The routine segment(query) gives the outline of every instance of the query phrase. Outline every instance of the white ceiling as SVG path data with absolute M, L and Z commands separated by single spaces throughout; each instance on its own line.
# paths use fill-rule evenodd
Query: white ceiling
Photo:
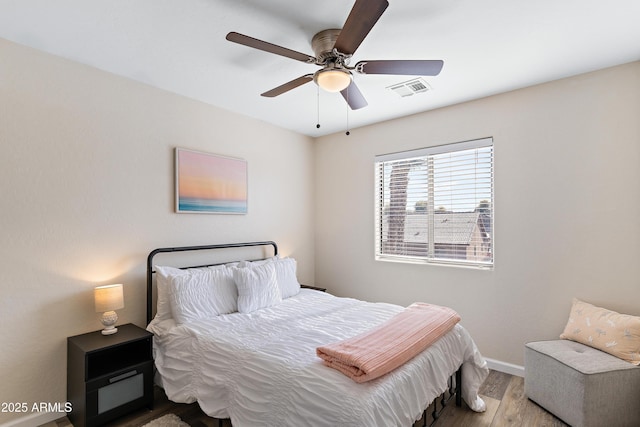
M 370 106 L 356 111 L 349 110 L 340 94 L 320 93 L 315 84 L 309 83 L 275 98 L 264 98 L 259 94 L 302 75 L 314 72 L 318 67 L 225 41 L 227 32 L 235 31 L 301 52 L 313 55 L 309 40 L 320 30 L 341 27 L 353 6 L 354 0 L 88 0 L 0 0 L 0 37 L 271 123 L 307 135 L 318 136 L 361 126 L 640 59 L 640 0 L 389 0 L 390 5 L 355 54 L 351 63 L 366 59 L 442 59 L 446 63 L 439 76 L 426 78 L 433 90 L 402 99 L 385 87 L 411 79 L 407 76 L 356 75 L 355 79 Z M 316 129 L 319 114 L 321 129 Z

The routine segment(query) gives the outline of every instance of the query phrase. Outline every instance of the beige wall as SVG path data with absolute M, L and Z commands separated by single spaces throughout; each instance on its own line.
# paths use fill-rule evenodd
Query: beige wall
M 339 134 L 319 138 L 316 147 L 316 283 L 339 295 L 406 305 L 414 301 L 425 301 L 455 307 L 486 357 L 517 365 L 523 365 L 523 345 L 526 341 L 556 338 L 564 328 L 573 296 L 627 313 L 640 316 L 640 62 L 634 63 L 353 130 L 350 136 Z M 374 155 L 484 137 L 494 137 L 495 161 L 495 267 L 492 271 L 374 261 Z
M 278 241 L 282 252 L 298 258 L 300 281 L 314 282 L 313 233 L 313 141 L 307 137 L 40 52 L 0 40 L 0 214 L 1 233 L 0 316 L 0 402 L 66 402 L 66 336 L 100 329 L 99 317 L 93 310 L 92 288 L 97 284 L 124 282 L 125 308 L 119 311 L 120 321 L 145 325 L 145 256 L 155 247 L 271 239 Z M 173 210 L 173 150 L 176 146 L 247 159 L 249 171 L 249 215 L 214 215 L 176 214 Z M 0 424 L 24 414 L 0 413 Z

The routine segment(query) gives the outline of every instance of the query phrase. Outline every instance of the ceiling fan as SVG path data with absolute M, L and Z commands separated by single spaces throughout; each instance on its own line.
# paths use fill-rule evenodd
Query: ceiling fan
M 314 73 L 304 75 L 261 94 L 266 97 L 275 97 L 313 80 L 320 87 L 330 92 L 340 92 L 353 111 L 367 106 L 367 102 L 353 80 L 353 72 L 364 74 L 381 74 L 435 76 L 439 74 L 443 66 L 443 60 L 361 60 L 353 66 L 348 66 L 352 56 L 389 5 L 388 0 L 356 0 L 354 5 L 342 29 L 330 29 L 321 31 L 313 36 L 311 43 L 315 56 L 299 52 L 235 32 L 228 33 L 226 39 L 232 42 L 322 67 Z

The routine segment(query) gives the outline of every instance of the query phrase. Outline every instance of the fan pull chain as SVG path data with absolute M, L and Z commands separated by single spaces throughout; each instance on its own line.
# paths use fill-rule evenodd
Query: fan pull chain
M 320 88 L 321 87 L 317 86 L 317 121 L 316 128 L 318 129 L 321 127 L 320 122 Z
M 348 137 L 350 135 L 349 126 L 349 109 L 350 109 L 349 105 L 350 105 L 349 101 L 350 91 L 348 87 L 347 88 L 347 96 L 346 115 L 346 127 L 347 129 L 345 133 Z

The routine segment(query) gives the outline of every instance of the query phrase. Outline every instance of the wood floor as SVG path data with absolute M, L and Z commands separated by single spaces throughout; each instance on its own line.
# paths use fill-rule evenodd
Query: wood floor
M 508 426 L 527 427 L 562 427 L 567 425 L 528 399 L 524 393 L 524 382 L 523 378 L 495 371 L 491 371 L 481 388 L 480 393 L 487 406 L 487 411 L 483 413 L 476 413 L 470 410 L 463 401 L 462 407 L 456 407 L 453 399 L 447 406 L 436 423 L 434 427 L 499 427 Z M 144 409 L 106 425 L 109 427 L 139 427 L 165 414 L 172 413 L 177 415 L 192 427 L 218 427 L 218 421 L 208 417 L 202 412 L 197 404 L 177 404 L 169 401 L 163 391 L 156 387 L 154 411 Z M 68 419 L 65 417 L 40 427 L 72 427 Z M 416 427 L 424 425 L 421 419 L 413 425 Z M 230 423 L 226 420 L 223 427 L 230 427 Z

